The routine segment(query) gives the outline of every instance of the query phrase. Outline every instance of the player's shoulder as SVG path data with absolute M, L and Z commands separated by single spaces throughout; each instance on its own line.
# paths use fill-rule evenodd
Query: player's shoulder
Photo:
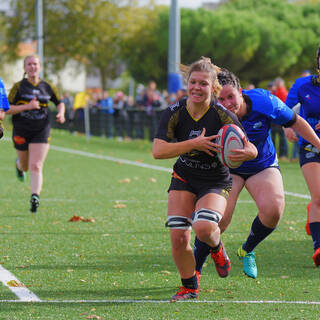
M 167 109 L 166 108 L 167 112 L 174 113 L 181 109 L 186 107 L 187 103 L 187 98 L 182 98 L 182 99 L 177 101 L 173 104 L 169 105 Z
M 247 90 L 243 90 L 242 93 L 250 99 L 252 107 L 252 111 L 265 114 L 265 113 L 269 113 L 272 110 L 275 103 L 277 104 L 281 100 L 276 97 L 275 95 L 271 94 L 268 90 L 260 88 L 256 88 L 256 89 Z

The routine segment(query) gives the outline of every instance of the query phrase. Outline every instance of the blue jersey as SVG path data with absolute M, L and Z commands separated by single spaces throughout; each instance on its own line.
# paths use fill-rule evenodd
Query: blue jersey
M 319 138 L 320 136 L 320 131 L 315 129 L 315 125 L 319 122 L 320 118 L 320 85 L 314 84 L 311 81 L 314 76 L 312 75 L 306 77 L 298 78 L 290 89 L 286 100 L 286 104 L 291 108 L 300 102 L 300 108 L 299 115 L 307 121 L 310 125 L 316 132 Z M 300 146 L 302 144 L 309 143 L 300 136 L 299 142 Z
M 5 88 L 1 78 L 0 79 L 0 110 L 4 110 L 5 111 L 9 110 L 9 104 Z
M 253 89 L 251 90 L 243 90 L 242 93 L 248 108 L 247 113 L 240 120 L 247 134 L 249 141 L 255 145 L 258 151 L 258 155 L 255 159 L 245 162 L 238 168 L 230 170 L 232 173 L 247 174 L 253 174 L 271 166 L 278 166 L 278 161 L 276 151 L 270 135 L 271 122 L 277 124 L 284 126 L 289 126 L 293 124 L 296 118 L 294 112 L 279 99 L 268 91 L 263 89 Z

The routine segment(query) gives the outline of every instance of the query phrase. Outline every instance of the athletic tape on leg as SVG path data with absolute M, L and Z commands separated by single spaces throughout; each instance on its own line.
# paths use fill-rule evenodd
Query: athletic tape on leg
M 191 229 L 192 224 L 192 220 L 186 217 L 180 216 L 168 216 L 168 219 L 165 225 L 165 226 L 170 228 L 173 229 L 184 229 L 186 230 Z
M 222 218 L 222 216 L 220 213 L 213 211 L 209 209 L 202 208 L 194 214 L 193 223 L 197 222 L 198 221 L 208 221 L 217 225 Z

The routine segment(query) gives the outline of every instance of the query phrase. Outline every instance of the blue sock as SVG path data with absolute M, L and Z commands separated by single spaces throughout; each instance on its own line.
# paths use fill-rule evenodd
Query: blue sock
M 249 252 L 253 251 L 256 246 L 270 234 L 276 229 L 274 228 L 269 228 L 263 225 L 258 216 L 254 219 L 254 220 L 252 224 L 250 233 L 246 241 L 243 245 L 243 249 L 247 252 Z
M 194 253 L 196 264 L 196 271 L 200 272 L 201 273 L 202 272 L 202 268 L 210 252 L 211 247 L 205 243 L 201 241 L 196 237 L 195 239 L 194 246 Z
M 198 283 L 196 275 L 195 275 L 192 277 L 187 279 L 183 279 L 181 278 L 182 285 L 186 288 L 193 289 L 198 289 Z
M 309 223 L 310 227 L 310 230 L 313 241 L 313 246 L 314 250 L 315 250 L 320 247 L 320 222 L 311 222 L 313 223 Z

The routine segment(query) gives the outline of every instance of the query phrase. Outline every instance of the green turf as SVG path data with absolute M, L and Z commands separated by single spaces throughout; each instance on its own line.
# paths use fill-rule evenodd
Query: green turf
M 153 160 L 151 153 L 151 143 L 143 141 L 118 141 L 92 137 L 88 142 L 84 136 L 72 136 L 67 132 L 52 130 L 52 145 L 44 169 L 44 184 L 39 211 L 33 216 L 29 211 L 29 175 L 24 183 L 17 181 L 14 170 L 15 152 L 10 141 L 0 141 L 0 186 L 1 194 L 0 235 L 0 263 L 42 300 L 47 301 L 43 303 L 0 302 L 0 319 L 115 319 L 320 319 L 320 305 L 285 303 L 253 304 L 249 301 L 320 301 L 320 269 L 314 268 L 311 257 L 313 253 L 311 238 L 304 233 L 307 199 L 287 195 L 284 216 L 277 230 L 256 249 L 259 274 L 256 280 L 245 277 L 235 252 L 247 235 L 252 221 L 256 213 L 256 208 L 247 192 L 242 192 L 232 223 L 222 238 L 232 262 L 232 271 L 228 278 L 222 279 L 217 276 L 214 266 L 210 260 L 205 264 L 201 281 L 199 301 L 212 301 L 208 303 L 164 303 L 177 289 L 180 284 L 179 277 L 172 259 L 168 231 L 163 227 L 166 220 L 167 189 L 170 178 L 170 172 L 129 165 L 122 161 L 111 161 L 54 150 L 54 145 L 93 154 L 135 161 L 139 163 L 171 168 L 174 160 Z M 302 194 L 308 194 L 298 163 L 281 163 L 286 191 Z M 18 300 L 16 296 L 0 282 L 0 300 Z M 68 222 L 73 215 L 94 218 L 95 222 Z M 107 300 L 112 302 L 79 302 L 83 300 Z M 151 301 L 143 303 L 137 300 Z

